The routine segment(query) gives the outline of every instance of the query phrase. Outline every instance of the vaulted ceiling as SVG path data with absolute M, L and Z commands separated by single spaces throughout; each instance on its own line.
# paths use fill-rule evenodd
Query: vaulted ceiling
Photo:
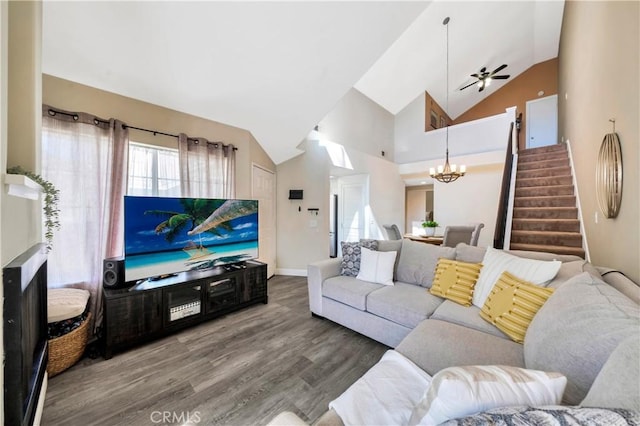
M 472 81 L 468 75 L 485 66 L 490 70 L 505 62 L 509 66 L 503 71 L 514 77 L 534 64 L 557 56 L 564 1 L 485 2 L 427 1 L 226 2 L 70 2 L 45 1 L 43 9 L 43 72 L 83 84 L 249 130 L 277 164 L 299 154 L 296 146 L 351 88 L 355 88 L 395 115 L 426 89 L 442 107 L 446 105 L 446 31 L 441 21 L 449 15 L 449 116 L 456 117 L 507 83 L 497 82 L 481 93 L 471 87 L 463 92 L 455 89 Z

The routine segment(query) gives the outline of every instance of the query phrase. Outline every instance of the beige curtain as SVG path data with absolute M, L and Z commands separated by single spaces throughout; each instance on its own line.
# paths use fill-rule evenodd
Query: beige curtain
M 89 114 L 63 111 L 44 105 L 42 129 L 42 175 L 60 190 L 59 204 L 61 228 L 55 235 L 48 262 L 48 287 L 73 287 L 86 289 L 91 293 L 90 308 L 95 322 L 94 331 L 102 324 L 102 295 L 103 259 L 110 257 L 121 256 L 123 252 L 123 205 L 126 188 L 128 146 L 128 132 L 123 123 L 117 120 L 104 120 Z
M 235 149 L 233 145 L 226 145 L 220 142 L 210 142 L 203 138 L 189 138 L 182 133 L 178 136 L 179 146 L 181 193 L 182 197 L 235 198 Z

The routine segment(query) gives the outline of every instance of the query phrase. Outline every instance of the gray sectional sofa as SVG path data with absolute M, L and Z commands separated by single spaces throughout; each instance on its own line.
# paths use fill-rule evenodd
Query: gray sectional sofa
M 454 249 L 404 240 L 400 241 L 378 241 L 377 251 L 397 251 L 393 286 L 376 284 L 341 275 L 341 258 L 325 260 L 308 265 L 309 304 L 312 314 L 333 321 L 390 346 L 430 375 L 448 367 L 468 365 L 504 365 L 560 373 L 568 377 L 562 404 L 640 410 L 640 287 L 619 272 L 604 268 L 597 268 L 577 256 L 515 251 L 508 252 L 516 256 L 540 260 L 560 260 L 562 264 L 555 278 L 546 285 L 556 290 L 534 317 L 526 333 L 524 344 L 516 343 L 500 330 L 480 317 L 480 308 L 473 306 L 466 307 L 433 295 L 428 290 L 432 283 L 435 266 L 440 257 L 468 262 L 482 262 L 486 249 L 460 244 Z M 334 411 L 329 411 L 317 423 L 322 425 L 343 424 Z

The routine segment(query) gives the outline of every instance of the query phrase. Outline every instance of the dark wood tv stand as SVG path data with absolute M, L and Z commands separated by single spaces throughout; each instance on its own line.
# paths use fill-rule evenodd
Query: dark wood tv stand
M 142 282 L 127 289 L 103 289 L 104 317 L 104 357 L 109 360 L 114 352 L 220 316 L 256 303 L 268 303 L 266 265 L 256 261 L 248 261 L 235 266 L 218 267 L 210 270 L 185 272 L 159 280 Z

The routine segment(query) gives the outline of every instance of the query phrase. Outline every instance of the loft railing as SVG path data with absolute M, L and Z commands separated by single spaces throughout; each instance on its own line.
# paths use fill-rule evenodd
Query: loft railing
M 493 244 L 494 248 L 501 249 L 505 248 L 505 237 L 507 233 L 510 235 L 510 232 L 507 232 L 507 223 L 509 222 L 509 210 L 511 191 L 512 172 L 515 153 L 517 152 L 517 146 L 514 147 L 513 141 L 514 127 L 513 121 L 510 125 L 509 137 L 507 146 L 499 201 L 494 236 L 494 240 Z

